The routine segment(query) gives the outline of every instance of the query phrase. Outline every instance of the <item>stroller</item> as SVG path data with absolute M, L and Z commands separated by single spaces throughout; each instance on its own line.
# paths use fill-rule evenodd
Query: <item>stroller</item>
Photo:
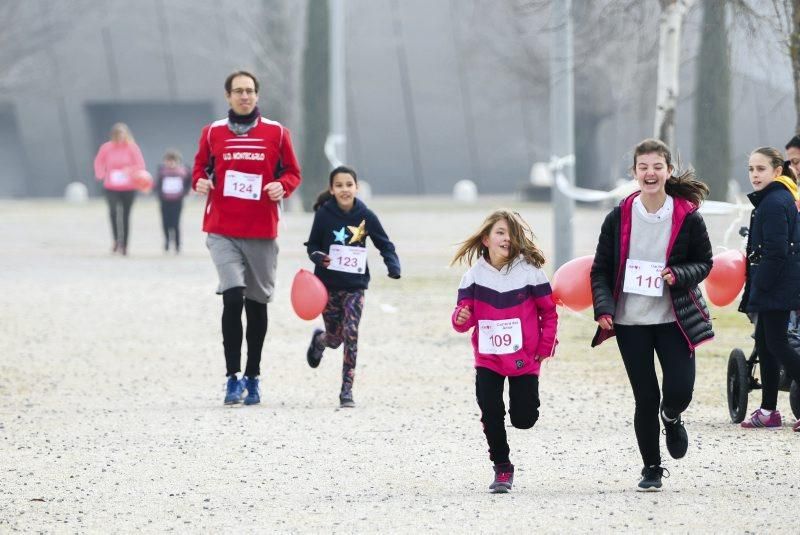
M 763 388 L 755 376 L 756 365 L 759 361 L 756 347 L 754 346 L 749 358 L 746 358 L 744 353 L 740 348 L 736 348 L 731 351 L 728 361 L 727 372 L 727 398 L 730 418 L 733 423 L 739 423 L 743 421 L 747 413 L 748 396 L 751 391 Z M 781 365 L 779 384 L 779 391 L 789 391 L 791 409 L 796 419 L 800 419 L 800 385 L 786 374 L 785 370 Z M 792 311 L 787 331 L 789 343 L 796 352 L 800 353 L 800 319 L 797 313 Z M 755 323 L 755 316 L 748 315 Z

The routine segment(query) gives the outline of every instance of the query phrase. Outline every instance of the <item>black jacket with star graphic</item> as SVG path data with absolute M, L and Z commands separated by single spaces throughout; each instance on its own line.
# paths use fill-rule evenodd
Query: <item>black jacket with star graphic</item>
M 400 278 L 401 266 L 394 245 L 388 237 L 377 217 L 360 199 L 356 198 L 353 207 L 347 212 L 342 211 L 334 198 L 321 205 L 316 212 L 308 240 L 305 244 L 309 258 L 316 264 L 314 274 L 321 280 L 328 290 L 344 290 L 367 289 L 370 278 L 369 265 L 357 266 L 358 272 L 349 272 L 332 269 L 337 264 L 350 265 L 350 261 L 357 262 L 344 253 L 342 257 L 331 260 L 331 265 L 327 268 L 322 265 L 323 259 L 328 256 L 332 245 L 366 248 L 366 236 L 370 239 L 379 251 L 388 270 L 388 276 L 395 279 Z M 363 231 L 358 230 L 362 224 Z

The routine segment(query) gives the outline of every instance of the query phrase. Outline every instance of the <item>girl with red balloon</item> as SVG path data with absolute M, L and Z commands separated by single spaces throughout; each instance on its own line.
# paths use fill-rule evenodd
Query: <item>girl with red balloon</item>
M 659 490 L 665 470 L 661 465 L 659 440 L 661 423 L 665 429 L 667 450 L 675 460 L 684 456 L 688 446 L 688 436 L 681 417 L 691 401 L 695 378 L 695 347 L 714 338 L 709 312 L 698 285 L 710 272 L 712 265 L 712 250 L 705 224 L 697 208 L 708 193 L 708 186 L 696 180 L 692 169 L 676 176 L 669 147 L 659 140 L 647 139 L 635 146 L 632 171 L 640 189 L 625 199 L 607 215 L 603 224 L 590 274 L 595 318 L 599 326 L 592 342 L 593 347 L 615 335 L 633 392 L 635 402 L 634 429 L 644 465 L 638 485 L 639 490 Z M 660 362 L 664 389 L 659 389 L 654 360 L 654 352 Z
M 358 329 L 364 303 L 364 294 L 370 280 L 370 273 L 367 264 L 366 238 L 369 237 L 382 256 L 390 278 L 399 279 L 401 271 L 399 259 L 391 242 L 376 215 L 357 197 L 358 183 L 356 172 L 351 168 L 340 166 L 331 171 L 329 178 L 329 189 L 322 192 L 314 206 L 315 216 L 306 246 L 309 257 L 316 265 L 314 274 L 321 280 L 328 292 L 328 301 L 322 313 L 326 330 L 314 329 L 307 353 L 307 362 L 314 369 L 320 364 L 325 347 L 336 348 L 344 344 L 343 356 L 342 383 L 339 399 L 341 408 L 354 407 L 353 386 L 357 355 Z
M 491 214 L 476 232 L 461 244 L 451 264 L 463 261 L 472 266 L 462 278 L 459 287 L 456 307 L 452 315 L 452 325 L 457 332 L 465 332 L 471 329 L 476 375 L 476 395 L 491 460 L 494 464 L 494 479 L 489 488 L 492 493 L 505 493 L 511 490 L 514 472 L 505 427 L 504 385 L 507 377 L 509 385 L 509 412 L 511 423 L 515 428 L 526 429 L 532 428 L 539 416 L 538 378 L 542 361 L 554 354 L 556 344 L 557 314 L 548 279 L 542 268 L 545 258 L 534 242 L 531 228 L 517 213 L 499 209 Z
M 783 422 L 777 408 L 780 368 L 781 363 L 787 374 L 800 383 L 800 357 L 789 344 L 787 330 L 790 311 L 800 309 L 800 231 L 796 203 L 799 197 L 794 172 L 777 149 L 768 146 L 754 150 L 749 159 L 749 178 L 754 190 L 748 197 L 753 205 L 746 250 L 747 255 L 745 288 L 739 311 L 757 314 L 755 336 L 755 342 L 759 360 L 762 385 L 762 402 L 760 408 L 740 424 L 746 428 L 780 428 Z M 800 431 L 800 420 L 794 426 L 794 431 Z

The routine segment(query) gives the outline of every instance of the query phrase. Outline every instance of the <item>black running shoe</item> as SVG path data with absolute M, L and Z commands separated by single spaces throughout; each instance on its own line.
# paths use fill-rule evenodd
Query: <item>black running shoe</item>
M 339 397 L 340 403 L 340 408 L 355 408 L 355 403 L 353 397 L 352 389 L 349 385 L 343 387 Z
M 316 339 L 318 335 L 324 332 L 323 330 L 319 329 L 314 329 L 312 336 L 311 341 L 307 350 L 307 362 L 311 368 L 315 368 L 319 366 L 321 359 L 323 355 L 323 350 L 317 348 Z
M 514 466 L 510 463 L 504 463 L 500 464 L 494 464 L 494 470 L 495 476 L 493 481 L 489 488 L 492 493 L 506 493 L 511 490 L 513 482 Z
M 655 465 L 653 466 L 646 466 L 643 468 L 641 473 L 642 477 L 638 484 L 638 489 L 641 491 L 659 491 L 662 486 L 662 477 L 664 478 L 669 477 L 669 472 L 661 466 Z
M 661 412 L 661 418 L 664 428 L 664 433 L 666 437 L 666 443 L 667 449 L 671 457 L 675 459 L 679 459 L 685 456 L 688 448 L 688 434 L 679 415 L 672 423 L 665 420 L 663 412 Z

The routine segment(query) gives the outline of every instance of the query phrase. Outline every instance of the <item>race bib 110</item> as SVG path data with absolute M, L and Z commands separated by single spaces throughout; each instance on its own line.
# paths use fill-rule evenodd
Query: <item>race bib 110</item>
M 627 293 L 631 293 L 648 296 L 654 296 L 658 297 L 663 295 L 663 283 L 662 273 L 666 265 L 662 263 L 643 261 L 628 259 L 626 263 L 623 291 Z

